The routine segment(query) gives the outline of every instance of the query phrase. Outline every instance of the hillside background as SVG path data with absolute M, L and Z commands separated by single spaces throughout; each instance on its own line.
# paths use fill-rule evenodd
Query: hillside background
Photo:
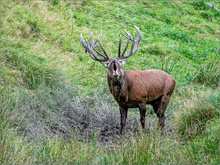
M 208 2 L 220 10 L 220 5 L 218 1 L 113 1 L 54 1 L 27 1 L 21 2 L 1 1 L 1 125 L 1 149 L 0 160 L 1 164 L 89 164 L 194 164 L 219 164 L 219 133 L 220 129 L 219 90 L 219 78 L 220 74 L 219 65 L 219 12 L 204 4 Z M 85 40 L 89 38 L 92 31 L 95 40 L 98 36 L 110 57 L 117 57 L 118 41 L 123 29 L 136 35 L 134 25 L 139 27 L 143 38 L 137 53 L 128 59 L 124 69 L 129 70 L 161 69 L 173 76 L 176 81 L 176 86 L 170 103 L 166 111 L 167 120 L 164 136 L 157 131 L 158 119 L 154 113 L 152 107 L 148 105 L 147 122 L 147 133 L 143 134 L 140 130 L 139 109 L 130 109 L 125 135 L 119 136 L 120 116 L 117 104 L 109 92 L 106 79 L 107 71 L 100 63 L 92 60 L 79 41 L 81 32 Z M 125 46 L 125 38 L 121 46 Z

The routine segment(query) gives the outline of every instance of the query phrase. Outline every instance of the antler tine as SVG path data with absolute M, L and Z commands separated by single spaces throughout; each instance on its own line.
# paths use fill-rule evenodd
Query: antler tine
M 101 53 L 94 47 L 95 52 L 102 56 L 102 57 L 106 58 L 106 56 L 105 56 Z
M 93 48 L 96 52 L 97 53 L 106 59 L 110 59 L 109 58 L 105 50 L 104 49 L 104 48 L 100 42 L 99 39 L 99 37 L 98 37 L 95 42 L 94 44 L 93 42 Z M 105 55 L 104 55 L 101 53 L 95 48 L 97 44 L 96 45 L 97 40 L 100 45 Z
M 124 37 L 127 38 L 127 43 L 125 48 L 122 54 L 121 55 L 119 54 L 118 56 L 119 58 L 124 56 L 125 53 L 127 49 L 129 44 L 129 40 L 132 40 L 132 38 L 130 34 L 125 30 L 123 30 L 128 36 L 128 37 L 123 34 Z
M 135 35 L 133 34 L 132 43 L 131 50 L 130 51 L 131 56 L 132 55 L 135 42 Z
M 96 41 L 93 40 L 93 44 L 91 44 L 95 47 L 94 48 L 98 45 L 97 44 L 98 39 L 94 40 Z
M 135 42 L 135 37 L 133 33 L 132 44 L 131 49 L 129 53 L 129 55 L 128 53 L 125 57 L 124 55 L 124 58 L 127 58 L 130 57 L 133 53 L 134 55 L 133 50 Z
M 137 47 L 138 49 L 138 45 L 139 46 L 142 39 L 142 37 L 139 29 L 136 25 L 135 27 L 138 34 L 138 38 L 137 42 L 138 42 Z M 137 51 L 137 50 L 136 49 L 136 51 Z
M 121 45 L 121 34 L 120 37 L 119 44 L 118 53 L 118 57 L 120 57 Z
M 126 30 L 123 30 L 128 35 L 128 37 L 125 36 L 127 39 L 131 40 L 132 36 L 130 35 L 131 34 L 126 31 Z M 129 38 L 128 37 L 129 37 Z
M 140 44 L 142 37 L 139 29 L 136 25 L 135 27 L 136 29 L 138 34 L 138 38 L 135 42 L 135 37 L 133 33 L 133 38 L 127 31 L 123 30 L 128 36 L 124 36 L 128 39 L 127 42 L 126 46 L 122 54 L 120 55 L 119 56 L 120 59 L 124 59 L 129 57 L 134 54 L 137 50 Z M 129 42 L 130 39 L 132 42 L 132 44 L 131 49 L 129 53 L 125 55 L 123 54 L 126 52 Z
M 91 44 L 92 36 L 92 32 L 89 40 L 88 42 L 86 39 L 87 44 L 88 45 L 86 45 L 84 40 L 81 33 L 80 43 L 81 41 L 81 43 L 84 47 L 87 53 L 88 51 L 90 55 L 93 60 L 100 61 L 100 62 L 103 61 L 107 61 L 109 60 L 109 56 L 108 58 L 107 54 L 104 49 L 99 40 L 100 39 L 96 39 L 96 41 L 92 43 Z M 104 55 L 95 49 L 97 41 L 98 41 L 102 49 L 105 54 L 106 55 Z M 97 53 L 103 57 L 105 58 L 100 58 L 96 56 L 93 52 L 94 49 Z
M 121 56 L 123 57 L 128 47 L 129 43 L 129 39 L 128 38 L 126 46 L 122 54 L 120 55 L 119 54 L 119 58 Z
M 106 52 L 99 39 L 98 37 L 99 46 L 100 44 L 101 48 L 103 51 L 107 58 L 109 58 Z

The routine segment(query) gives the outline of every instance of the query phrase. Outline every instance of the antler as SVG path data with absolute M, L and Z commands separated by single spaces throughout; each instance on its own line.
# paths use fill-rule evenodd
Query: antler
M 135 40 L 135 37 L 133 33 L 133 38 L 127 31 L 123 30 L 128 36 L 126 36 L 124 35 L 125 38 L 127 38 L 127 43 L 123 52 L 121 53 L 123 54 L 120 54 L 121 50 L 121 38 L 120 36 L 119 45 L 118 54 L 118 58 L 123 59 L 127 58 L 134 54 L 137 51 L 138 47 L 140 44 L 142 37 L 139 29 L 136 25 L 135 28 L 136 28 L 138 35 L 138 40 Z M 128 47 L 129 42 L 131 39 L 132 43 L 132 44 L 130 52 L 128 54 L 124 55 Z
M 95 43 L 93 39 L 93 43 L 91 43 L 92 37 L 92 32 L 89 40 L 89 43 L 86 39 L 87 45 L 85 43 L 83 39 L 83 38 L 81 33 L 81 37 L 80 41 L 81 43 L 84 47 L 86 52 L 90 52 L 89 53 L 93 60 L 100 61 L 108 61 L 109 59 L 108 55 L 107 54 L 99 40 L 99 38 L 95 40 Z M 98 42 L 101 48 L 105 55 L 104 55 L 98 51 L 95 47 L 97 46 L 97 42 Z M 94 54 L 93 50 L 96 50 L 94 51 L 103 57 L 104 58 L 100 58 L 98 57 Z

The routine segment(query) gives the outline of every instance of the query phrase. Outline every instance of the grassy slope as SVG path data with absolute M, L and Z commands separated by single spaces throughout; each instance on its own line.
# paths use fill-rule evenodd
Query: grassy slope
M 110 1 L 104 2 L 96 1 L 56 2 L 40 2 L 1 2 L 1 50 L 2 54 L 1 63 L 1 90 L 4 97 L 2 101 L 1 126 L 1 141 L 2 155 L 0 160 L 4 163 L 62 163 L 66 162 L 85 163 L 160 163 L 165 162 L 182 163 L 218 163 L 217 151 L 218 143 L 217 134 L 219 119 L 218 102 L 219 96 L 217 87 L 219 74 L 219 56 L 216 51 L 219 46 L 219 13 L 209 8 L 202 2 L 165 2 L 161 1 L 155 2 L 126 2 Z M 93 143 L 89 144 L 80 143 L 74 139 L 69 142 L 64 142 L 55 138 L 38 144 L 29 143 L 18 134 L 14 133 L 16 125 L 13 120 L 16 115 L 13 99 L 23 91 L 28 96 L 35 95 L 40 87 L 44 84 L 54 87 L 59 86 L 60 77 L 65 77 L 73 87 L 77 87 L 76 95 L 82 95 L 79 97 L 89 97 L 96 91 L 107 92 L 106 71 L 99 63 L 92 60 L 89 55 L 85 53 L 79 42 L 81 32 L 85 38 L 89 38 L 91 31 L 95 37 L 101 36 L 101 40 L 108 54 L 114 58 L 117 54 L 119 36 L 124 28 L 130 32 L 135 32 L 134 25 L 139 26 L 143 37 L 141 45 L 137 53 L 128 59 L 125 69 L 133 69 L 140 70 L 152 68 L 157 69 L 162 69 L 171 74 L 177 80 L 177 86 L 173 98 L 173 103 L 169 106 L 167 111 L 169 115 L 175 110 L 174 121 L 179 129 L 176 136 L 164 138 L 158 137 L 154 140 L 150 137 L 140 137 L 137 142 L 131 140 L 121 146 L 115 146 L 115 150 L 107 151 Z M 180 145 L 185 137 L 189 137 L 184 143 L 183 149 Z M 210 2 L 220 9 L 219 3 L 214 1 Z M 200 126 L 201 130 L 192 126 L 193 125 Z M 141 145 L 148 144 L 144 150 Z M 204 104 L 208 104 L 203 108 L 199 108 Z M 20 99 L 18 104 L 24 104 Z M 207 116 L 206 111 L 212 112 Z M 191 126 L 186 129 L 187 124 Z M 166 155 L 167 151 L 171 155 Z M 12 122 L 7 120 L 9 117 Z M 194 134 L 191 132 L 200 132 Z M 28 157 L 24 157 L 25 153 Z

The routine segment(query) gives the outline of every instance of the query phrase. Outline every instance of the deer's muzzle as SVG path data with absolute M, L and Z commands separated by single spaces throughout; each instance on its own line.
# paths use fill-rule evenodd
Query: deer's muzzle
M 115 63 L 113 65 L 113 69 L 112 67 L 113 71 L 113 76 L 118 75 L 118 69 Z

